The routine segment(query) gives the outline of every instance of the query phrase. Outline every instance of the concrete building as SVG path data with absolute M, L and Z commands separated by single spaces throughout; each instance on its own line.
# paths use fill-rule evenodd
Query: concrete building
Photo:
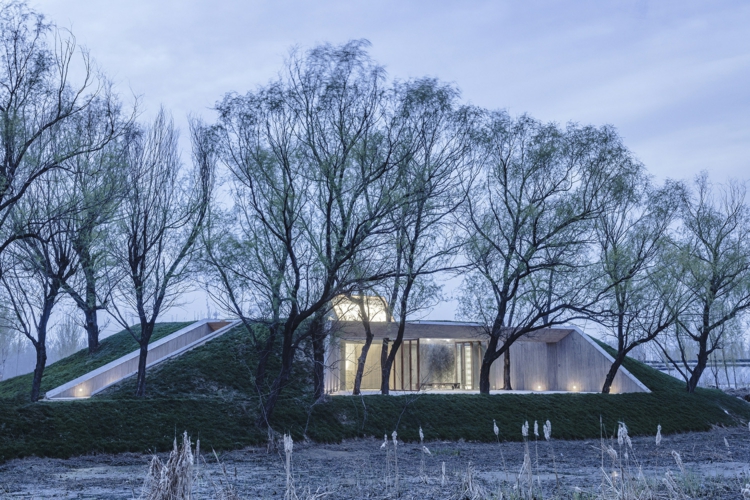
M 487 336 L 482 327 L 474 323 L 438 321 L 413 321 L 406 324 L 403 344 L 397 355 L 391 375 L 390 388 L 394 391 L 428 391 L 433 390 L 478 392 L 480 367 L 487 344 Z M 539 392 L 600 392 L 606 375 L 614 360 L 598 344 L 574 325 L 540 330 L 522 338 L 510 347 L 512 390 Z M 334 308 L 338 319 L 332 322 L 332 334 L 327 348 L 326 391 L 332 394 L 352 393 L 357 363 L 365 338 L 364 328 L 360 320 L 355 319 L 356 312 L 343 303 Z M 362 392 L 380 390 L 380 363 L 383 340 L 388 339 L 392 342 L 396 335 L 397 323 L 384 321 L 379 311 L 374 311 L 370 316 L 382 320 L 370 322 L 374 340 L 367 356 L 361 387 Z M 647 388 L 622 366 L 611 387 L 611 393 L 650 392 Z M 501 356 L 493 365 L 491 372 L 491 391 L 503 388 L 503 361 Z M 374 307 L 381 298 L 371 300 L 370 306 Z

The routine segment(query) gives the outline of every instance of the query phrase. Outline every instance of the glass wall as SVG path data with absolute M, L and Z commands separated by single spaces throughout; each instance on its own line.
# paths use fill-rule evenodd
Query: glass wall
M 341 372 L 341 390 L 349 392 L 353 390 L 357 367 L 358 360 L 361 354 L 364 343 L 347 341 L 342 343 L 342 356 L 343 366 Z M 373 342 L 369 348 L 363 373 L 362 381 L 360 386 L 361 390 L 380 390 L 381 375 L 380 366 L 380 360 L 382 348 L 382 343 L 377 343 Z
M 391 373 L 390 388 L 396 391 L 441 390 L 477 390 L 482 353 L 480 342 L 445 339 L 420 339 L 418 340 L 405 340 L 395 358 Z M 362 350 L 363 342 L 341 341 L 342 368 L 341 373 L 341 390 L 347 391 L 353 390 L 358 360 Z M 382 342 L 373 342 L 368 352 L 360 390 L 367 391 L 380 390 L 381 373 L 380 368 L 380 360 L 382 348 Z
M 420 365 L 422 377 L 422 387 L 425 389 L 437 389 L 454 388 L 456 384 L 456 368 L 455 363 L 456 355 L 454 342 L 450 340 L 436 339 L 427 339 L 421 341 L 420 346 L 421 355 Z

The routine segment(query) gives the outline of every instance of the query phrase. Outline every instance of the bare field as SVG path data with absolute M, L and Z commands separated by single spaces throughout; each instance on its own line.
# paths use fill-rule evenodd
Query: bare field
M 461 498 L 467 487 L 467 472 L 471 466 L 474 491 L 485 492 L 485 498 L 494 498 L 501 489 L 506 497 L 524 488 L 524 477 L 518 478 L 524 459 L 524 443 L 483 444 L 460 442 L 426 442 L 430 455 L 425 454 L 417 443 L 400 444 L 398 448 L 398 490 L 395 483 L 395 464 L 392 441 L 385 450 L 378 439 L 361 439 L 330 445 L 295 442 L 292 463 L 296 495 L 301 499 L 316 493 L 332 499 L 376 498 Z M 665 473 L 669 470 L 686 497 L 719 498 L 743 498 L 740 492 L 750 470 L 750 431 L 746 428 L 717 429 L 707 432 L 664 436 L 658 448 L 653 437 L 633 438 L 626 463 L 623 454 L 628 445 L 619 446 L 616 439 L 606 439 L 605 444 L 617 450 L 624 467 L 614 467 L 610 455 L 603 453 L 600 440 L 570 441 L 534 441 L 533 430 L 529 444 L 535 496 L 554 497 L 605 496 L 622 476 L 643 475 L 659 498 Z M 151 456 L 146 454 L 85 455 L 67 460 L 35 458 L 10 461 L 0 466 L 0 495 L 4 498 L 44 499 L 51 498 L 130 499 L 139 497 Z M 219 454 L 220 466 L 213 454 L 203 451 L 194 489 L 196 499 L 221 497 L 220 490 L 230 487 L 242 498 L 285 498 L 286 478 L 283 449 L 250 448 Z M 679 468 L 672 453 L 679 452 L 685 471 Z M 671 498 L 665 488 L 663 498 Z

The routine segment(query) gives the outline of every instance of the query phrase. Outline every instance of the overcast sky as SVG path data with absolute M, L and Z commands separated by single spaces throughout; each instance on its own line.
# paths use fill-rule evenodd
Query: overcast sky
M 80 44 L 88 48 L 102 70 L 113 79 L 121 93 L 141 96 L 145 118 L 163 104 L 185 131 L 188 113 L 212 119 L 211 107 L 227 91 L 245 92 L 274 78 L 291 46 L 309 48 L 320 42 L 342 43 L 355 38 L 366 38 L 372 43 L 371 54 L 395 78 L 431 76 L 457 84 L 466 102 L 489 108 L 505 108 L 513 114 L 528 113 L 543 120 L 616 125 L 625 141 L 656 178 L 689 178 L 706 169 L 715 181 L 750 177 L 750 1 L 468 1 L 371 1 L 115 0 L 38 0 L 30 4 L 59 25 L 70 28 Z M 447 308 L 436 316 L 453 319 Z

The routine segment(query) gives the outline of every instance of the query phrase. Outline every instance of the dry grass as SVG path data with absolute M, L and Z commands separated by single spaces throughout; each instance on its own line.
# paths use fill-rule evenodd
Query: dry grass
M 384 439 L 376 456 L 385 458 L 382 480 L 376 479 L 380 473 L 372 474 L 374 481 L 358 487 L 358 496 L 342 496 L 336 485 L 327 484 L 325 489 L 300 484 L 293 467 L 294 441 L 289 434 L 283 436 L 283 459 L 286 482 L 283 495 L 285 500 L 314 500 L 333 495 L 337 498 L 408 498 L 470 500 L 537 500 L 541 499 L 632 500 L 682 500 L 702 498 L 742 498 L 750 500 L 750 485 L 739 479 L 722 479 L 702 477 L 691 471 L 677 451 L 671 450 L 671 468 L 659 476 L 644 473 L 644 468 L 624 422 L 619 423 L 615 436 L 607 437 L 602 433 L 597 454 L 601 453 L 600 483 L 585 489 L 561 485 L 554 459 L 552 425 L 548 420 L 540 427 L 534 424 L 535 452 L 532 457 L 530 440 L 531 428 L 527 421 L 522 425 L 523 459 L 514 478 L 498 474 L 496 479 L 489 479 L 486 472 L 478 475 L 474 466 L 469 461 L 463 473 L 446 474 L 445 462 L 435 462 L 432 476 L 425 460 L 432 456 L 425 443 L 424 433 L 420 431 L 420 447 L 414 450 L 403 449 L 395 431 Z M 219 471 L 209 475 L 207 468 L 200 470 L 195 460 L 201 458 L 197 446 L 194 454 L 188 434 L 183 433 L 181 446 L 175 439 L 173 449 L 165 463 L 155 456 L 151 462 L 141 498 L 149 500 L 174 500 L 193 499 L 238 500 L 244 497 L 238 492 L 236 468 L 234 478 L 214 452 Z M 196 497 L 192 489 L 199 483 L 212 490 L 204 496 Z M 538 453 L 539 444 L 549 449 L 549 459 Z M 658 449 L 661 439 L 660 429 L 656 429 L 655 440 Z M 398 466 L 398 458 L 404 459 L 407 472 Z M 549 473 L 550 468 L 555 470 L 554 488 Z M 413 462 L 413 468 L 408 468 L 410 452 Z M 329 477 L 319 477 L 320 482 L 327 483 Z M 731 448 L 728 440 L 722 447 Z M 537 443 L 542 437 L 546 443 Z M 724 450 L 729 457 L 732 451 Z
M 165 464 L 155 454 L 152 459 L 142 491 L 141 498 L 145 500 L 190 500 L 192 496 L 192 489 L 194 478 L 193 470 L 194 460 L 191 443 L 188 434 L 184 432 L 181 446 L 178 448 L 177 438 L 174 439 L 174 447 Z

